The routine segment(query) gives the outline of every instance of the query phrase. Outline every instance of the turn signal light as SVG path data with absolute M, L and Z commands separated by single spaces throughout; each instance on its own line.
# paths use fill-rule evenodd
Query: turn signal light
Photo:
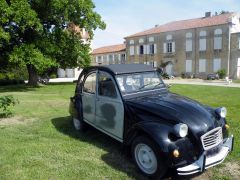
M 180 154 L 178 150 L 176 148 L 173 152 L 173 156 L 176 158 L 178 158 Z
M 228 129 L 231 127 L 227 124 L 225 124 L 225 128 Z

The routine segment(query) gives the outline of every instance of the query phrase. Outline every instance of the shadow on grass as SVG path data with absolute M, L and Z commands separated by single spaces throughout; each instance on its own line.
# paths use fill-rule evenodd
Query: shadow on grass
M 21 84 L 23 85 L 12 85 L 4 86 L 0 86 L 0 93 L 3 92 L 1 93 L 8 92 L 21 92 L 34 91 L 38 89 L 39 88 L 41 88 L 41 86 L 33 87 L 34 86 L 29 86 L 25 84 Z
M 72 124 L 72 121 L 70 116 L 66 116 L 68 117 L 62 117 L 51 119 L 52 123 L 59 132 L 71 137 L 75 139 L 79 139 L 80 141 L 88 143 L 102 149 L 108 153 L 105 154 L 101 156 L 102 160 L 107 164 L 113 168 L 119 171 L 121 171 L 125 173 L 130 177 L 135 179 L 139 179 L 143 180 L 148 178 L 141 174 L 134 164 L 132 158 L 131 160 L 130 156 L 120 143 L 108 136 L 93 128 L 89 126 L 88 126 L 86 131 L 82 132 L 79 132 L 75 130 Z M 175 170 L 170 169 L 167 173 L 164 179 L 170 179 L 174 180 L 177 179 L 182 180 L 191 179 L 199 175 L 200 174 L 197 174 L 193 176 L 178 176 Z
M 46 85 L 52 85 L 50 86 L 59 85 L 76 85 L 76 82 L 50 82 Z

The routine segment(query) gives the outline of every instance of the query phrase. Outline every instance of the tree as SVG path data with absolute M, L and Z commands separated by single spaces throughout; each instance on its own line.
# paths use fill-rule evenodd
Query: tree
M 37 85 L 37 80 L 38 74 L 53 66 L 68 67 L 87 66 L 90 62 L 90 57 L 89 53 L 90 49 L 89 44 L 86 44 L 81 41 L 82 38 L 80 33 L 71 30 L 67 27 L 71 23 L 78 27 L 85 28 L 92 40 L 93 36 L 93 31 L 98 28 L 104 29 L 106 25 L 101 19 L 100 15 L 94 11 L 95 6 L 92 0 L 0 0 L 0 61 L 7 61 L 10 63 L 17 64 L 19 67 L 26 66 L 29 74 L 29 85 Z

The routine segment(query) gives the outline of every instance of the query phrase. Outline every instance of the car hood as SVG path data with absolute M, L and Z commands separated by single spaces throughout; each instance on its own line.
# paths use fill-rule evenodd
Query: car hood
M 194 136 L 198 137 L 204 134 L 210 130 L 216 127 L 220 126 L 220 125 L 214 114 L 213 110 L 195 101 L 185 97 L 175 94 L 167 92 L 168 93 L 154 95 L 131 99 L 126 101 L 127 105 L 131 106 L 131 109 L 134 109 L 137 117 L 143 120 L 158 121 L 168 124 L 172 124 L 183 123 L 188 125 L 190 131 Z

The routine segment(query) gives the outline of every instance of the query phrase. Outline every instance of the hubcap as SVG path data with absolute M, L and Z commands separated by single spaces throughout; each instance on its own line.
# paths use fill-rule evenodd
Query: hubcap
M 138 144 L 135 146 L 134 153 L 135 159 L 140 169 L 145 173 L 150 175 L 155 173 L 157 169 L 157 160 L 155 154 L 151 148 L 148 145 L 144 144 Z
M 78 119 L 74 118 L 73 119 L 73 123 L 76 130 L 80 130 L 81 128 L 81 123 Z

